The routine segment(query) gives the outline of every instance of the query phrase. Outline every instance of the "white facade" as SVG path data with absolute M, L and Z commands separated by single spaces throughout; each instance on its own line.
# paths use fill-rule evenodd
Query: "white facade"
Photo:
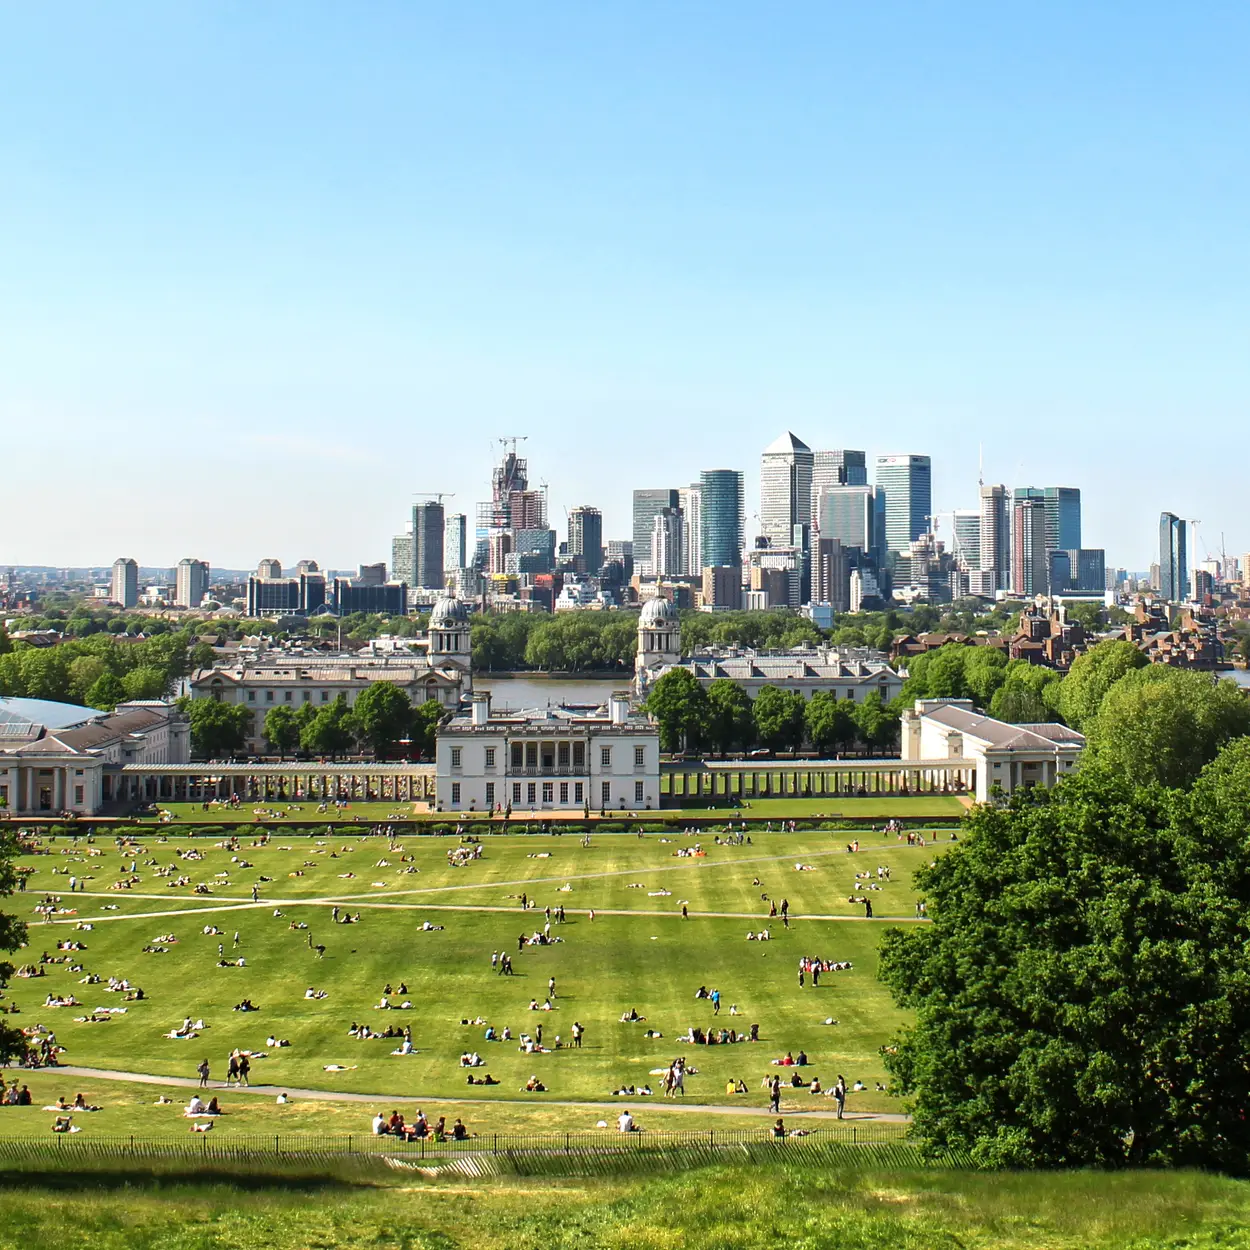
M 134 608 L 138 601 L 138 566 L 136 560 L 129 558 L 120 558 L 113 563 L 110 592 L 111 601 L 124 608 Z
M 174 605 L 185 608 L 198 608 L 208 592 L 209 582 L 209 565 L 203 561 L 188 558 L 180 561 L 176 569 Z
M 986 802 L 996 789 L 1007 797 L 1017 789 L 1039 786 L 1049 788 L 1075 769 L 1085 745 L 1085 737 L 1070 728 L 1055 723 L 1014 725 L 980 714 L 969 699 L 918 700 L 913 708 L 902 712 L 902 761 L 970 760 L 976 764 L 976 800 Z
M 613 695 L 608 708 L 591 713 L 561 708 L 492 714 L 488 693 L 473 697 L 472 713 L 448 719 L 439 729 L 436 753 L 436 807 L 442 812 L 566 813 L 655 810 L 660 806 L 659 731 L 644 717 L 630 712 L 627 695 Z

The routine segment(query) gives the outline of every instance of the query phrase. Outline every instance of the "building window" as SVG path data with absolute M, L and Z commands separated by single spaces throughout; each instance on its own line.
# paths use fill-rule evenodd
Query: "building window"
M 645 795 L 644 790 L 644 781 L 636 781 L 635 785 L 634 800 L 636 804 L 641 804 L 644 800 Z
M 516 769 L 523 767 L 523 746 L 520 742 L 511 743 L 511 768 Z
M 512 787 L 512 802 L 518 805 L 521 801 L 522 788 L 521 783 L 514 783 Z
M 485 801 L 488 809 L 493 809 L 495 801 L 495 784 L 491 782 L 486 784 L 485 789 Z
M 329 691 L 320 691 L 321 702 L 325 703 L 329 701 Z
M 610 769 L 611 765 L 612 752 L 610 747 L 601 747 L 601 767 Z
M 451 789 L 451 801 L 453 805 L 459 805 L 461 798 L 461 784 L 458 782 L 453 782 Z
M 582 782 L 576 782 L 574 785 L 574 800 L 576 804 L 584 804 L 584 786 Z
M 285 702 L 293 702 L 293 692 L 289 690 L 285 692 Z
M 462 749 L 458 747 L 453 747 L 450 752 L 451 758 L 451 767 L 454 769 L 460 769 L 462 762 Z
M 558 744 L 557 751 L 557 762 L 560 767 L 567 768 L 570 762 L 570 742 L 563 741 Z
M 601 803 L 604 808 L 609 807 L 611 800 L 611 783 L 606 781 L 601 784 Z
M 266 702 L 272 703 L 274 700 L 274 693 L 271 689 L 265 692 L 266 696 Z
M 553 792 L 553 783 L 549 782 L 544 782 L 542 786 L 542 802 L 545 804 L 552 804 L 554 795 Z
M 249 690 L 247 693 L 247 698 L 249 702 L 256 702 L 256 694 L 255 690 Z
M 76 785 L 74 788 L 74 802 L 76 806 L 82 806 L 84 802 L 84 787 L 80 785 Z
M 490 747 L 485 749 L 485 767 L 488 769 L 495 769 L 495 748 Z
M 536 768 L 538 765 L 538 744 L 533 742 L 529 742 L 525 744 L 525 766 L 528 768 Z
M 576 741 L 573 745 L 573 766 L 579 768 L 584 768 L 585 764 L 585 743 Z
M 311 700 L 311 692 L 306 690 L 302 692 L 302 701 L 306 703 Z
M 536 800 L 536 784 L 531 782 L 527 786 L 527 801 L 530 807 L 534 807 Z
M 560 785 L 560 796 L 559 800 L 561 805 L 567 805 L 569 801 L 569 783 L 563 781 Z
M 634 762 L 635 768 L 645 766 L 645 748 L 642 746 L 635 746 L 634 751 Z

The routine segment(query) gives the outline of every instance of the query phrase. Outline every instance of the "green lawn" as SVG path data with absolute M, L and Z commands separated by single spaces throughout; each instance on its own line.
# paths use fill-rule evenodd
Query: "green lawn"
M 305 1250 L 311 1247 L 455 1250 L 487 1246 L 510 1250 L 759 1250 L 782 1246 L 805 1250 L 1152 1250 L 1243 1250 L 1250 1245 L 1250 1188 L 1243 1182 L 1189 1173 L 990 1175 L 943 1171 L 879 1171 L 869 1168 L 810 1169 L 767 1163 L 698 1169 L 641 1180 L 528 1180 L 465 1182 L 426 1179 L 415 1173 L 365 1184 L 249 1180 L 244 1184 L 147 1182 L 131 1174 L 123 1190 L 109 1176 L 95 1183 L 88 1177 L 10 1178 L 0 1196 L 0 1250 L 49 1246 L 64 1250 Z
M 53 1027 L 72 1064 L 187 1078 L 206 1056 L 217 1078 L 232 1047 L 271 1052 L 254 1066 L 253 1080 L 285 1086 L 424 1097 L 488 1099 L 471 1116 L 497 1131 L 530 1124 L 545 1098 L 520 1089 L 531 1074 L 539 1074 L 553 1100 L 601 1101 L 623 1084 L 658 1083 L 652 1072 L 683 1052 L 700 1071 L 687 1082 L 687 1102 L 764 1107 L 761 1085 L 775 1056 L 804 1049 L 826 1087 L 839 1072 L 868 1086 L 849 1101 L 855 1111 L 899 1111 L 874 1085 L 885 1078 L 878 1050 L 903 1018 L 875 978 L 875 948 L 887 917 L 915 922 L 911 872 L 948 842 L 912 847 L 880 834 L 861 837 L 859 854 L 848 854 L 846 834 L 753 834 L 751 845 L 728 847 L 701 835 L 705 858 L 677 857 L 696 840 L 682 834 L 619 835 L 521 836 L 487 839 L 481 859 L 455 869 L 446 860 L 455 840 L 412 838 L 388 850 L 385 840 L 342 829 L 331 838 L 275 837 L 261 848 L 244 831 L 238 853 L 205 838 L 185 838 L 154 830 L 123 855 L 103 836 L 90 846 L 61 837 L 21 863 L 35 869 L 27 892 L 12 900 L 31 925 L 29 962 L 71 937 L 86 946 L 38 978 L 12 980 L 7 998 L 21 1008 L 15 1022 Z M 712 1023 L 711 1005 L 694 997 L 700 984 L 721 989 L 723 1027 L 760 1026 L 760 1044 L 689 1047 L 674 1040 L 688 1027 Z M 583 1049 L 525 1056 L 515 1042 L 486 1042 L 478 1017 L 518 1035 L 542 1023 L 544 1044 L 568 1043 L 575 1018 L 588 1030 Z M 349 1038 L 351 1023 L 412 1028 L 416 1056 L 391 1056 L 399 1042 Z M 850 901 L 857 872 L 874 872 L 888 864 L 892 879 L 870 894 L 877 919 L 865 923 L 863 906 Z M 551 928 L 560 943 L 518 951 L 518 936 L 543 928 L 543 907 L 564 904 L 568 920 Z M 145 1000 L 129 1003 L 79 979 L 87 973 L 128 978 L 145 989 Z M 799 989 L 796 963 L 803 954 L 854 964 Z M 475 1049 L 500 1085 L 469 1089 L 458 1056 Z M 76 910 L 56 925 L 39 924 L 31 908 L 48 891 Z M 545 1126 L 589 1128 L 603 1113 L 553 1107 Z M 375 1010 L 385 984 L 407 982 L 411 1010 Z M 188 1015 L 208 1026 L 194 1041 L 163 1037 Z M 832 1105 L 804 1091 L 786 1096 L 787 1111 Z M 492 974 L 490 956 L 497 949 L 513 955 L 516 976 Z M 130 891 L 109 889 L 132 859 L 142 880 Z M 554 1011 L 529 1011 L 530 998 L 543 1002 L 551 975 L 558 981 Z M 789 899 L 791 928 L 767 917 L 771 899 Z M 123 1007 L 108 1023 L 76 1023 L 90 1008 Z M 47 994 L 76 994 L 83 1007 L 44 1008 Z M 364 1122 L 365 1109 L 329 1112 L 337 1123 Z M 749 1096 L 727 1096 L 724 1085 L 734 1076 L 748 1083 Z M 68 894 L 68 872 L 85 877 L 88 893 Z M 217 967 L 219 943 L 246 967 Z M 262 1009 L 254 1014 L 230 1010 L 246 996 Z M 647 1023 L 619 1023 L 630 1007 L 647 1016 Z M 746 933 L 767 927 L 771 941 L 746 941 Z M 359 924 L 332 923 L 335 904 Z M 171 933 L 165 954 L 142 949 Z M 270 1035 L 291 1041 L 290 1047 L 268 1048 Z M 521 914 L 522 891 L 539 906 Z M 305 999 L 309 986 L 328 993 L 325 999 Z

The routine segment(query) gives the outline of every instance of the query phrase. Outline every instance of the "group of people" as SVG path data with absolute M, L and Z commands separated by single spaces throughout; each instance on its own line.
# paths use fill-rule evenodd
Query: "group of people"
M 446 1117 L 440 1116 L 432 1127 L 423 1112 L 418 1109 L 415 1121 L 411 1124 L 407 1124 L 401 1111 L 393 1110 L 389 1118 L 379 1111 L 372 1120 L 372 1131 L 375 1136 L 394 1136 L 407 1141 L 430 1139 L 435 1142 L 444 1142 L 449 1139 L 459 1141 L 467 1140 L 470 1136 L 460 1117 L 455 1119 L 449 1134 L 446 1125 Z

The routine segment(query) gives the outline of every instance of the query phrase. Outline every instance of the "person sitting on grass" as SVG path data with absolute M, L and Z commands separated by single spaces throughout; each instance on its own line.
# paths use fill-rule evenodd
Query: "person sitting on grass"
M 623 1133 L 628 1133 L 640 1131 L 640 1129 L 629 1110 L 624 1110 L 618 1118 L 618 1132 Z
M 524 1088 L 524 1092 L 546 1092 L 546 1087 L 538 1078 L 535 1073 L 527 1082 Z
M 372 1133 L 376 1136 L 386 1135 L 389 1131 L 386 1117 L 381 1112 L 377 1112 L 372 1121 Z
M 57 1116 L 54 1121 L 52 1131 L 55 1133 L 68 1133 L 75 1131 L 72 1126 L 72 1116 Z
M 453 1140 L 460 1141 L 467 1140 L 469 1136 L 466 1127 L 459 1117 L 454 1122 L 452 1130 L 452 1136 Z
M 204 1114 L 206 1110 L 206 1105 L 197 1093 L 193 1095 L 186 1108 L 184 1114 L 186 1116 L 200 1116 Z

